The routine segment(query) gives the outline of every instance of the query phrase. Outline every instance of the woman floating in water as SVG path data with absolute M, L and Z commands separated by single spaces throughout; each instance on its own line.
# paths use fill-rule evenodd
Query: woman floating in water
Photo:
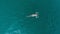
M 28 16 L 26 17 L 32 17 L 39 18 L 39 16 L 38 12 L 35 12 L 35 13 Z

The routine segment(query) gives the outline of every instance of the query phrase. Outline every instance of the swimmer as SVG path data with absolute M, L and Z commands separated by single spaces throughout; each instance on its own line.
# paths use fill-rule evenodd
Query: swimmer
M 38 12 L 35 12 L 35 14 L 32 14 L 26 17 L 32 17 L 39 18 Z

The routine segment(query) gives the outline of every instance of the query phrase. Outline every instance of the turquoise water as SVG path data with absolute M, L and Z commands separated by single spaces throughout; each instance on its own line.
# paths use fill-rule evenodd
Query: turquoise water
M 59 30 L 60 30 L 59 28 L 60 24 L 59 26 L 60 19 L 59 14 L 60 16 L 59 10 L 60 12 L 60 7 L 59 2 L 60 4 L 59 0 L 0 0 L 0 34 L 60 34 Z M 26 16 L 35 12 L 37 12 L 35 11 L 39 12 L 40 16 L 39 14 L 40 17 L 36 19 L 37 18 L 27 18 Z

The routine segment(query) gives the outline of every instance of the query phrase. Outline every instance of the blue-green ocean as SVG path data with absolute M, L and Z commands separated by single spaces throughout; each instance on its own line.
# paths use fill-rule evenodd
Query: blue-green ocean
M 60 0 L 0 0 L 0 34 L 60 34 Z M 34 18 L 30 17 L 25 17 L 28 15 L 35 13 L 35 12 L 39 12 L 39 18 L 35 18 L 33 17 Z

